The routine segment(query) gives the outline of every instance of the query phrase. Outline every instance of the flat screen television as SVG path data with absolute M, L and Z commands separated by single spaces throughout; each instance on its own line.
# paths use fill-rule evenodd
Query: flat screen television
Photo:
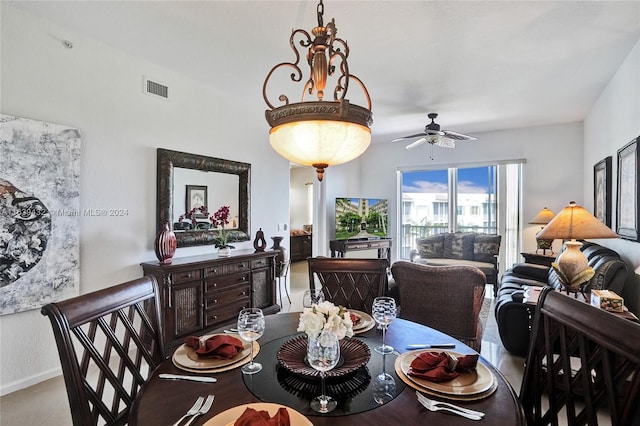
M 335 235 L 336 240 L 357 239 L 371 239 L 387 237 L 388 233 L 388 199 L 364 198 L 336 198 L 335 205 Z

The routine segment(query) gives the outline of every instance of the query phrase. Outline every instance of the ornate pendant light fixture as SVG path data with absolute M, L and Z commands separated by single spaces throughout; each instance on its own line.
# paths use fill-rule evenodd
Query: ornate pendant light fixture
M 290 45 L 295 55 L 295 63 L 284 62 L 276 65 L 268 73 L 263 86 L 263 98 L 270 109 L 265 111 L 267 121 L 270 126 L 270 144 L 281 156 L 297 164 L 316 167 L 318 180 L 322 181 L 325 168 L 350 161 L 361 155 L 367 148 L 371 139 L 370 127 L 373 121 L 370 98 L 366 88 L 359 78 L 350 74 L 347 62 L 349 47 L 345 41 L 336 37 L 337 31 L 334 18 L 325 26 L 323 22 L 324 6 L 321 0 L 317 7 L 318 26 L 311 31 L 314 38 L 305 30 L 299 29 L 293 31 L 290 38 Z M 267 93 L 268 83 L 275 71 L 284 68 L 292 68 L 290 78 L 295 83 L 301 82 L 303 74 L 299 66 L 301 57 L 295 42 L 299 38 L 299 45 L 309 50 L 304 56 L 310 68 L 310 74 L 304 85 L 301 102 L 289 104 L 289 98 L 284 94 L 280 94 L 278 98 L 283 105 L 276 108 L 269 100 Z M 363 91 L 367 104 L 367 108 L 351 104 L 345 99 L 350 81 L 355 81 Z M 336 81 L 333 91 L 333 100 L 324 100 L 327 79 L 334 77 Z M 304 100 L 307 95 L 316 96 L 317 100 Z

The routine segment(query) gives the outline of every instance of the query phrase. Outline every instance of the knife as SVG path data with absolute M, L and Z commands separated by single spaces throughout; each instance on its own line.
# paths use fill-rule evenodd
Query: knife
M 179 375 L 162 373 L 158 376 L 163 379 L 186 380 L 213 383 L 217 382 L 217 378 L 207 377 L 195 376 Z
M 454 343 L 437 343 L 435 344 L 411 344 L 406 346 L 407 351 L 408 350 L 421 349 L 442 348 L 444 349 L 449 348 L 455 348 L 456 344 Z

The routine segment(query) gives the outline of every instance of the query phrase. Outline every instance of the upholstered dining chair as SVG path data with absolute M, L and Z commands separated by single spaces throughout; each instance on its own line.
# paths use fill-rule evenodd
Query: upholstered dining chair
M 547 286 L 540 295 L 534 318 L 533 328 L 520 395 L 528 425 L 595 425 L 600 424 L 621 425 L 640 425 L 640 324 L 612 314 L 554 290 Z
M 126 425 L 130 408 L 139 390 L 151 373 L 165 357 L 160 318 L 160 306 L 157 283 L 154 277 L 145 277 L 63 301 L 46 305 L 42 309 L 42 314 L 48 316 L 51 322 L 59 354 L 74 426 L 87 426 L 100 424 L 115 425 Z
M 436 329 L 452 336 L 471 347 L 479 353 L 481 348 L 481 341 L 483 333 L 483 327 L 480 316 L 485 294 L 486 276 L 481 270 L 475 267 L 466 265 L 448 266 L 432 266 L 402 261 L 397 261 L 390 268 L 398 290 L 400 302 L 400 318 L 420 323 Z
M 373 301 L 376 297 L 385 295 L 387 291 L 387 275 L 388 263 L 387 259 L 369 258 L 333 258 L 317 257 L 308 259 L 309 284 L 311 289 L 315 288 L 316 280 L 320 285 L 326 300 L 333 302 L 334 304 L 361 311 L 371 314 Z

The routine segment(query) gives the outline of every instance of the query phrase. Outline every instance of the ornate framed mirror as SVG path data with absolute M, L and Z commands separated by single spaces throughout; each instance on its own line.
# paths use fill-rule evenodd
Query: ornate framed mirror
M 184 247 L 213 244 L 218 241 L 218 231 L 211 229 L 180 229 L 179 211 L 185 210 L 182 203 L 188 204 L 182 196 L 181 200 L 178 194 L 182 193 L 176 185 L 183 186 L 183 182 L 175 182 L 176 176 L 188 175 L 190 180 L 188 186 L 196 185 L 208 187 L 209 211 L 211 215 L 222 205 L 237 205 L 237 210 L 232 213 L 234 224 L 226 231 L 229 235 L 229 242 L 249 241 L 250 231 L 250 175 L 251 167 L 250 163 L 245 163 L 157 148 L 157 222 L 156 229 L 160 230 L 166 221 L 175 232 L 178 247 Z M 216 194 L 223 194 L 221 200 L 215 201 Z

